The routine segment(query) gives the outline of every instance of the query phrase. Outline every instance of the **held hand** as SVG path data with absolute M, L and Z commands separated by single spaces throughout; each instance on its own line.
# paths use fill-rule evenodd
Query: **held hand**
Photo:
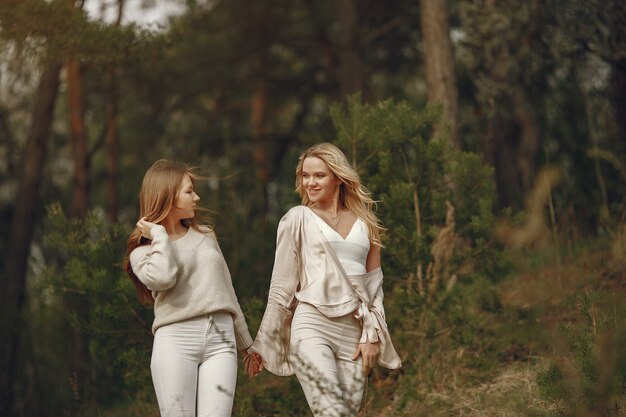
M 249 354 L 246 350 L 243 361 L 247 373 L 249 377 L 257 376 L 263 369 L 262 359 L 261 356 L 256 353 Z
M 157 225 L 156 223 L 148 222 L 145 217 L 142 217 L 136 224 L 137 228 L 138 227 L 142 234 L 142 236 L 150 240 L 152 240 L 151 229 Z
M 360 355 L 362 358 L 362 365 L 363 373 L 366 377 L 368 375 L 376 362 L 380 349 L 379 342 L 371 343 L 362 343 L 358 345 L 354 356 L 352 360 L 356 361 Z

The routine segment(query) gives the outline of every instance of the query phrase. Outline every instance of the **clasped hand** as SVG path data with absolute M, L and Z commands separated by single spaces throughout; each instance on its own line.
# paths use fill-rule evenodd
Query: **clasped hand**
M 258 375 L 263 369 L 263 362 L 261 356 L 256 353 L 251 353 L 245 352 L 244 355 L 243 362 L 247 373 L 250 377 Z
M 375 364 L 380 351 L 380 342 L 371 343 L 363 343 L 358 345 L 352 360 L 355 361 L 360 357 L 362 357 L 362 367 L 363 373 L 366 377 L 370 372 Z M 250 377 L 257 376 L 264 368 L 261 356 L 256 353 L 249 353 L 245 350 L 243 361 L 247 373 Z

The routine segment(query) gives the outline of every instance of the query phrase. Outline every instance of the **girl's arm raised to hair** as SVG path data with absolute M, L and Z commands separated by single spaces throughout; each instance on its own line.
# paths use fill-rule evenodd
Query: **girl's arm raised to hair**
M 130 263 L 133 271 L 142 283 L 151 291 L 164 291 L 173 287 L 176 283 L 178 268 L 175 261 L 167 232 L 162 225 L 152 225 L 149 229 L 149 236 L 145 236 L 153 240 L 150 245 L 141 246 L 135 249 L 130 255 Z M 143 229 L 139 226 L 143 234 Z

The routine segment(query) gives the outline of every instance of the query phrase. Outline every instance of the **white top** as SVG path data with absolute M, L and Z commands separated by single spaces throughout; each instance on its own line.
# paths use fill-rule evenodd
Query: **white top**
M 345 239 L 321 218 L 316 213 L 315 220 L 323 235 L 333 248 L 339 260 L 347 275 L 358 275 L 366 273 L 366 262 L 370 247 L 370 243 L 367 228 L 364 222 L 358 217 Z
M 129 256 L 132 269 L 142 283 L 151 291 L 155 300 L 154 307 L 155 317 L 152 328 L 155 333 L 161 326 L 220 311 L 230 312 L 233 317 L 237 346 L 241 349 L 248 347 L 253 343 L 234 290 L 229 271 L 214 233 L 206 227 L 202 227 L 200 231 L 190 228 L 184 236 L 171 242 L 163 225 L 157 225 L 150 230 L 153 238 L 151 244 L 135 248 Z

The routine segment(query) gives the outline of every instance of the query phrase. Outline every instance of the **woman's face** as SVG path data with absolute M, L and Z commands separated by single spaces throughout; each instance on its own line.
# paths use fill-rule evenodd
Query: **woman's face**
M 328 167 L 324 161 L 319 158 L 311 156 L 306 158 L 303 162 L 302 177 L 302 184 L 311 203 L 318 203 L 327 201 L 331 201 L 335 198 L 338 198 L 340 180 Z
M 196 204 L 200 199 L 198 195 L 194 191 L 193 184 L 189 175 L 185 175 L 181 183 L 181 185 L 173 203 L 170 214 L 174 216 L 178 219 L 182 219 L 193 218 L 195 215 L 195 210 Z

